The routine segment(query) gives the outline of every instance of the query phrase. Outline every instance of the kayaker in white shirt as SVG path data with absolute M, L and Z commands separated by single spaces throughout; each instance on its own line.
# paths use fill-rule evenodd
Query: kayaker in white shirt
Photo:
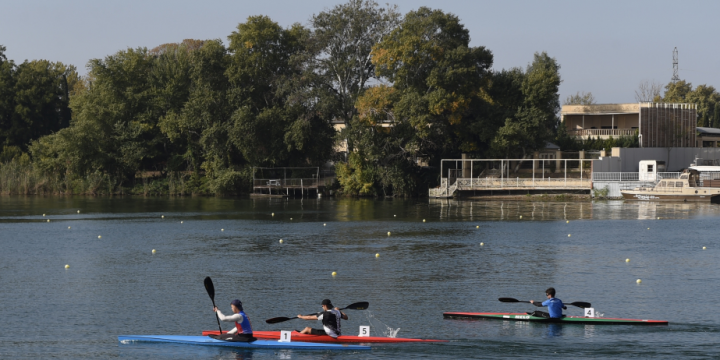
M 211 335 L 211 337 L 221 340 L 241 342 L 249 342 L 257 339 L 253 337 L 253 333 L 250 321 L 247 315 L 244 313 L 242 303 L 239 299 L 236 299 L 231 302 L 231 307 L 233 314 L 226 316 L 216 307 L 212 308 L 217 314 L 219 321 L 234 322 L 236 326 L 230 330 L 226 334 L 218 335 Z
M 342 312 L 337 307 L 333 307 L 331 301 L 328 299 L 324 299 L 321 304 L 323 312 L 318 315 L 298 315 L 298 318 L 306 320 L 320 320 L 323 325 L 323 329 L 316 329 L 308 327 L 299 332 L 303 334 L 322 335 L 328 335 L 334 338 L 336 338 L 341 335 L 340 319 L 348 320 L 348 316 Z

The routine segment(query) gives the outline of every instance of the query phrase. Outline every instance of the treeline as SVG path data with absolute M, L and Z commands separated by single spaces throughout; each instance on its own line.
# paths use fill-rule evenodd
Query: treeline
M 0 138 L 3 144 L 0 192 L 57 193 L 226 194 L 248 191 L 252 166 L 320 166 L 334 161 L 340 190 L 351 195 L 418 195 L 437 182 L 439 160 L 467 153 L 474 157 L 527 157 L 556 138 L 558 128 L 560 65 L 546 53 L 536 53 L 526 68 L 492 70 L 493 56 L 489 48 L 470 46 L 470 34 L 456 15 L 423 7 L 402 16 L 393 6 L 383 7 L 372 1 L 353 0 L 312 16 L 307 27 L 295 24 L 285 29 L 266 16 L 251 16 L 228 36 L 227 46 L 220 40 L 187 40 L 150 49 L 128 49 L 87 63 L 88 75 L 80 78 L 74 68 L 41 60 L 16 65 L 0 54 Z M 336 153 L 338 146 L 347 146 L 347 153 Z M 430 163 L 430 170 L 418 163 Z

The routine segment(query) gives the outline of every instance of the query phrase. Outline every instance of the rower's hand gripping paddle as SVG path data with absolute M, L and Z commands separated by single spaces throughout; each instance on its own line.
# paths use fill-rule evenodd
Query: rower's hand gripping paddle
M 503 297 L 505 298 L 501 298 L 497 299 L 501 302 L 516 303 L 530 303 L 530 301 L 521 301 L 514 298 L 507 298 Z M 575 306 L 581 308 L 587 308 L 591 307 L 591 303 L 587 302 L 572 302 L 565 305 L 570 305 Z M 541 302 L 534 302 L 534 306 L 542 307 L 542 306 Z
M 208 294 L 211 299 L 214 308 L 215 307 L 216 307 L 214 300 L 215 292 L 214 285 L 210 277 L 209 276 L 204 279 L 204 285 Z M 220 334 L 222 334 L 222 330 L 217 313 L 215 313 L 216 317 L 216 318 L 220 332 Z
M 351 309 L 352 310 L 366 310 L 369 306 L 369 302 L 357 302 L 340 309 L 339 310 Z M 295 317 L 277 317 L 265 320 L 267 324 L 273 324 L 287 321 L 299 318 L 296 315 Z M 307 316 L 321 314 L 319 313 L 315 313 L 306 315 Z

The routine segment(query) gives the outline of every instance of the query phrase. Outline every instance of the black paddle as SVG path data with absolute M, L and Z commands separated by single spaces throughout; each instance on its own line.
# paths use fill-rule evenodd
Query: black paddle
M 581 308 L 587 308 L 591 307 L 591 303 L 587 302 L 572 302 L 565 305 L 570 305 L 575 306 Z M 523 303 L 531 303 L 528 301 L 521 301 L 514 298 L 499 298 L 498 300 L 502 302 Z M 542 306 L 540 302 L 535 302 L 534 305 L 540 307 Z
M 216 307 L 214 300 L 215 292 L 214 285 L 210 277 L 209 276 L 204 279 L 204 285 L 208 294 L 211 299 L 214 308 L 215 307 Z M 216 319 L 219 327 L 220 333 L 221 334 L 222 334 L 222 330 L 217 313 L 216 314 Z
M 339 310 L 351 309 L 352 310 L 366 310 L 369 306 L 369 302 L 357 302 L 340 309 Z M 266 323 L 273 324 L 287 321 L 299 318 L 296 315 L 295 317 L 277 317 L 266 320 Z M 321 314 L 319 313 L 315 313 L 306 315 L 307 316 Z

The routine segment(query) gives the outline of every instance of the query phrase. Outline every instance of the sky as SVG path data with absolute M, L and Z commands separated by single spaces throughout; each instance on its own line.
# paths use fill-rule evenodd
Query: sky
M 720 87 L 720 1 L 643 1 L 637 0 L 567 1 L 397 0 L 377 2 L 395 4 L 403 14 L 423 6 L 455 14 L 469 31 L 472 46 L 484 46 L 493 52 L 495 70 L 528 66 L 535 52 L 545 51 L 560 63 L 562 83 L 560 89 L 561 100 L 579 91 L 592 92 L 598 103 L 635 102 L 635 91 L 642 81 L 669 82 L 673 74 L 672 53 L 676 46 L 679 52 L 679 77 L 696 85 L 704 84 Z M 273 1 L 207 0 L 200 1 L 178 0 L 70 0 L 58 1 L 22 0 L 0 0 L 0 44 L 7 47 L 6 56 L 20 64 L 23 60 L 45 59 L 75 65 L 81 74 L 87 73 L 85 66 L 90 59 L 101 58 L 127 48 L 152 47 L 185 39 L 220 39 L 227 45 L 227 36 L 250 15 L 266 15 L 286 28 L 296 22 L 307 26 L 312 15 L 344 2 L 337 0 Z

